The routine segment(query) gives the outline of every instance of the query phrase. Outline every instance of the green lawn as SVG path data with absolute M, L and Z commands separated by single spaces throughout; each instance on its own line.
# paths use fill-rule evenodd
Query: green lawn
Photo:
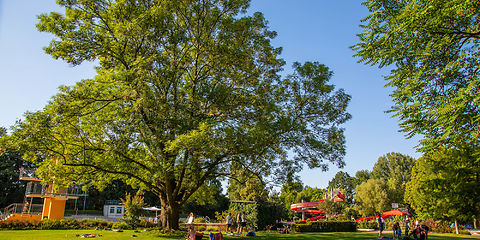
M 159 240 L 179 240 L 184 238 L 180 236 L 168 236 L 159 234 L 155 232 L 148 232 L 135 233 L 132 231 L 118 232 L 106 231 L 84 230 L 14 230 L 10 231 L 0 231 L 0 240 L 46 240 L 69 239 L 84 239 L 76 236 L 78 234 L 84 234 L 88 233 L 95 234 L 100 234 L 103 236 L 93 239 L 106 240 L 143 239 L 148 240 L 152 239 Z M 350 240 L 352 239 L 357 240 L 376 239 L 377 233 L 366 233 L 362 232 L 350 233 L 310 233 L 288 234 L 284 235 L 275 233 L 260 232 L 257 237 L 253 238 L 249 237 L 225 237 L 226 240 L 241 239 L 245 239 L 272 240 L 276 239 L 283 240 L 291 239 L 302 240 L 324 240 Z M 476 239 L 480 239 L 477 237 L 462 235 L 459 238 L 451 234 L 433 234 L 429 236 L 429 240 L 443 240 Z M 131 237 L 134 233 L 138 237 Z M 392 235 L 387 233 L 386 236 L 390 236 Z M 209 239 L 204 237 L 203 239 Z

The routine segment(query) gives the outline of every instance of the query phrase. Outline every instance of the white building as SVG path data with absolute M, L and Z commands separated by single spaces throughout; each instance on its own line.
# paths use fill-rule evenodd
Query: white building
M 123 215 L 125 211 L 124 206 L 120 204 L 121 202 L 122 201 L 114 200 L 107 200 L 103 208 L 103 216 L 109 218 L 121 218 Z

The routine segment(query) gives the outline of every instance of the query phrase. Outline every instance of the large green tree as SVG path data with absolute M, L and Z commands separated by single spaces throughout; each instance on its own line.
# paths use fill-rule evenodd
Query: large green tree
M 355 193 L 356 182 L 355 178 L 350 176 L 347 172 L 340 171 L 329 181 L 328 185 L 328 189 L 337 189 L 341 191 L 345 196 L 345 200 L 347 204 L 352 204 L 353 202 L 353 197 Z
M 391 201 L 388 186 L 383 178 L 377 179 L 372 178 L 362 183 L 356 187 L 355 192 L 355 199 L 359 213 L 365 216 L 374 216 L 382 213 L 387 210 L 391 209 Z
M 228 176 L 234 163 L 262 177 L 276 172 L 272 169 L 296 164 L 311 167 L 326 167 L 331 162 L 343 167 L 344 146 L 345 142 L 341 124 L 351 117 L 345 112 L 350 96 L 328 84 L 332 72 L 325 66 L 316 62 L 294 63 L 294 72 L 282 80 L 277 73 L 282 70 L 283 60 L 279 59 L 280 49 L 271 46 L 270 41 L 276 33 L 269 30 L 262 14 L 246 15 L 249 0 L 190 0 L 140 1 L 65 0 L 57 2 L 65 9 L 65 14 L 53 13 L 39 15 L 38 30 L 55 35 L 45 52 L 76 66 L 87 60 L 98 64 L 96 78 L 80 81 L 75 86 L 61 87 L 60 91 L 42 111 L 26 114 L 25 120 L 17 124 L 13 140 L 26 151 L 25 158 L 35 161 L 38 155 L 48 159 L 39 163 L 38 172 L 46 182 L 54 181 L 59 184 L 68 184 L 72 181 L 101 187 L 117 178 L 131 185 L 154 193 L 160 198 L 164 228 L 178 228 L 179 208 L 208 180 Z
M 355 179 L 354 179 L 356 183 L 355 182 L 355 186 L 356 186 L 364 182 L 365 182 L 371 178 L 371 172 L 367 170 L 360 170 L 355 173 Z
M 456 220 L 468 221 L 472 221 L 471 216 L 480 216 L 480 162 L 472 156 L 473 151 L 469 149 L 459 150 L 449 149 L 441 149 L 436 152 L 424 156 L 419 159 L 413 169 L 411 180 L 407 185 L 405 196 L 405 200 L 410 204 L 418 215 L 424 219 L 431 218 L 458 222 Z
M 415 164 L 416 160 L 410 156 L 392 152 L 380 157 L 375 164 L 371 173 L 372 178 L 380 178 L 384 179 L 389 189 L 390 198 L 393 202 L 398 203 L 404 203 L 404 195 L 407 184 L 410 180 L 412 169 Z
M 25 182 L 20 181 L 19 177 L 21 168 L 25 168 L 30 169 L 35 166 L 30 162 L 25 161 L 22 157 L 22 153 L 14 149 L 6 147 L 8 144 L 5 142 L 7 137 L 7 132 L 4 127 L 0 127 L 0 208 L 6 207 L 10 204 L 15 203 L 20 203 L 24 201 L 25 187 Z
M 369 0 L 364 2 L 370 13 L 363 21 L 363 32 L 358 35 L 360 42 L 353 47 L 361 61 L 373 65 L 391 68 L 391 73 L 386 78 L 388 82 L 387 86 L 395 88 L 392 95 L 394 103 L 392 110 L 399 118 L 402 129 L 410 136 L 417 134 L 423 137 L 422 143 L 424 151 L 434 150 L 437 146 L 444 146 L 459 148 L 478 146 L 480 133 L 480 82 L 479 78 L 480 70 L 479 60 L 480 50 L 480 3 L 475 0 Z M 476 147 L 477 153 L 480 148 Z

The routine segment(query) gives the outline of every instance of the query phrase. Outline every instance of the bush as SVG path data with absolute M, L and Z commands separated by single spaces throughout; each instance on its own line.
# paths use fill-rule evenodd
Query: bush
M 125 222 L 117 222 L 112 225 L 112 229 L 119 229 L 124 230 L 131 229 L 131 226 Z
M 41 222 L 37 221 L 0 221 L 0 229 L 19 230 L 25 230 L 38 229 L 41 224 Z
M 442 233 L 455 233 L 455 229 L 454 227 L 450 227 L 451 223 L 446 222 L 442 221 L 436 221 L 432 219 L 429 219 L 425 221 L 425 224 L 429 227 L 429 231 L 433 232 Z M 469 232 L 461 227 L 463 226 L 459 226 L 459 234 L 463 234 L 470 235 L 470 232 Z
M 373 229 L 378 230 L 378 222 L 377 224 L 376 220 L 373 220 L 369 221 L 363 221 L 357 222 L 357 228 L 360 229 Z
M 304 224 L 296 224 L 295 227 L 295 231 L 300 232 L 355 232 L 356 230 L 356 223 L 353 221 L 316 221 L 314 222 L 308 222 Z
M 218 226 L 206 226 L 206 231 L 209 232 L 219 232 L 220 230 Z
M 105 220 L 95 219 L 83 219 L 79 221 L 82 229 L 89 229 L 98 227 L 103 228 L 107 227 L 111 228 L 113 223 Z
M 132 227 L 130 228 L 135 228 L 140 225 L 140 215 L 141 215 L 143 211 L 143 209 L 144 205 L 145 207 L 144 198 L 138 195 L 133 196 L 133 197 L 128 193 L 127 192 L 125 199 L 121 199 L 123 206 L 124 204 L 125 212 L 124 217 L 122 217 L 122 220 Z
M 113 223 L 102 220 L 92 220 L 86 219 L 80 220 L 70 219 L 52 220 L 46 219 L 42 221 L 0 221 L 0 229 L 23 230 L 37 230 L 66 229 L 92 229 L 98 227 L 104 228 L 105 227 L 111 227 Z
M 41 230 L 59 229 L 64 229 L 61 223 L 61 220 L 56 220 L 44 219 L 40 227 Z

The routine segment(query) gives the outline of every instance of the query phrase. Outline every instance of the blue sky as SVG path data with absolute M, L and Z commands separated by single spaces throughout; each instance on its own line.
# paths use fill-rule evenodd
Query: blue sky
M 417 158 L 421 155 L 413 149 L 419 139 L 407 139 L 399 132 L 398 121 L 385 112 L 392 104 L 390 96 L 391 89 L 385 88 L 384 77 L 389 71 L 358 63 L 349 47 L 357 42 L 356 34 L 360 32 L 359 21 L 369 13 L 358 1 L 280 0 L 252 0 L 250 12 L 261 11 L 269 21 L 269 27 L 279 33 L 272 45 L 284 47 L 282 57 L 287 61 L 286 73 L 294 61 L 317 61 L 326 65 L 334 72 L 332 83 L 338 88 L 342 88 L 353 97 L 348 109 L 353 117 L 345 126 L 347 143 L 346 166 L 343 170 L 354 176 L 356 171 L 364 169 L 371 170 L 378 157 L 390 152 L 397 152 Z M 95 73 L 92 64 L 83 64 L 74 68 L 61 61 L 53 59 L 42 50 L 53 37 L 48 34 L 38 32 L 35 27 L 37 20 L 36 16 L 42 13 L 53 11 L 62 11 L 56 5 L 54 0 L 14 0 L 6 1 L 0 0 L 0 126 L 9 127 L 27 111 L 34 111 L 42 109 L 56 92 L 59 85 L 71 85 L 82 79 L 91 78 Z M 332 166 L 327 173 L 318 169 L 301 171 L 301 178 L 305 185 L 325 188 L 329 180 L 340 170 Z

